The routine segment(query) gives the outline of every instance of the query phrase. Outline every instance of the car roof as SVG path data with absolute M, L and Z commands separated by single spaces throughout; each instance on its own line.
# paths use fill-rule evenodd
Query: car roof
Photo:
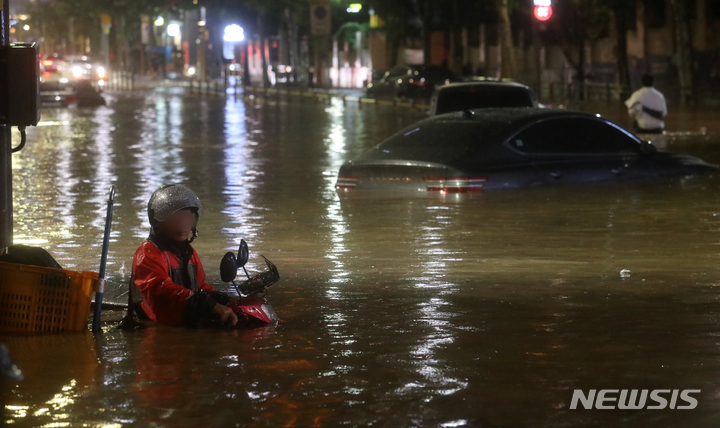
M 639 141 L 634 135 L 620 126 L 598 114 L 593 114 L 580 111 L 540 108 L 519 107 L 521 108 L 485 108 L 441 114 L 421 121 L 427 126 L 445 126 L 454 122 L 474 122 L 486 129 L 493 129 L 496 137 L 500 139 L 508 138 L 530 124 L 543 120 L 569 118 L 581 118 L 601 120 L 621 129 L 630 136 Z
M 514 82 L 488 81 L 472 81 L 470 82 L 458 82 L 450 83 L 446 85 L 439 86 L 437 89 L 442 91 L 447 90 L 461 89 L 476 88 L 522 88 L 527 90 L 531 90 L 529 86 L 520 83 Z
M 541 108 L 486 108 L 447 113 L 424 120 L 429 121 L 472 121 L 493 123 L 511 126 L 534 121 L 539 119 L 581 117 L 590 118 L 600 118 L 600 114 L 594 114 L 569 110 Z
M 405 65 L 401 65 L 399 66 L 410 68 L 408 69 L 417 70 L 439 70 L 451 72 L 448 68 L 436 65 L 416 64 L 407 64 Z
M 441 114 L 418 122 L 400 131 L 362 155 L 356 160 L 365 161 L 388 159 L 403 159 L 425 161 L 432 159 L 436 162 L 455 164 L 463 161 L 469 150 L 480 151 L 489 163 L 506 156 L 504 143 L 510 138 L 533 124 L 544 120 L 580 118 L 607 122 L 620 129 L 639 143 L 637 137 L 599 115 L 574 111 L 526 107 L 524 108 L 486 108 Z M 435 143 L 440 140 L 444 143 L 439 145 Z M 467 144 L 470 139 L 476 143 Z

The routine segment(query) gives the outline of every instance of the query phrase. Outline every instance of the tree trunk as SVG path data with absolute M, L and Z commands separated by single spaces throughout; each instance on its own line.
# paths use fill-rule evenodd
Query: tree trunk
M 578 99 L 585 100 L 585 86 L 586 64 L 585 37 L 581 37 L 577 42 L 578 56 L 578 60 L 576 69 L 578 84 Z
M 266 38 L 264 32 L 264 28 L 261 15 L 258 15 L 257 20 L 257 28 L 260 44 L 260 54 L 262 71 L 263 87 L 267 87 L 270 86 L 270 82 L 268 72 L 267 61 Z
M 388 68 L 394 67 L 397 63 L 398 61 L 397 60 L 399 51 L 400 43 L 400 39 L 399 37 L 395 37 L 391 42 L 390 58 L 389 59 Z
M 418 0 L 413 0 L 413 5 L 415 12 L 420 19 L 422 27 L 421 30 L 421 35 L 423 42 L 423 61 L 426 65 L 431 63 L 431 38 L 429 25 L 431 12 L 431 1 L 423 2 L 424 8 L 423 10 L 418 3 Z
M 427 28 L 427 26 L 424 22 L 423 27 L 423 60 L 425 64 L 431 64 L 431 36 L 430 32 Z
M 251 86 L 250 73 L 251 53 L 250 44 L 250 40 L 248 40 L 244 42 L 245 44 L 245 51 L 243 56 L 244 58 L 244 64 L 242 65 L 243 69 L 243 77 L 242 79 L 243 87 Z
M 616 49 L 616 53 L 618 72 L 618 82 L 621 88 L 620 98 L 623 100 L 630 96 L 630 82 L 629 63 L 627 51 L 627 15 L 625 12 L 624 8 L 616 8 L 615 12 L 614 12 L 616 24 L 616 34 L 617 40 Z
M 501 45 L 502 54 L 501 77 L 504 78 L 512 78 L 515 74 L 515 70 L 514 47 L 512 37 L 512 30 L 509 17 L 508 0 L 496 0 L 496 4 L 498 9 L 500 45 Z
M 677 55 L 677 63 L 681 95 L 681 104 L 685 105 L 691 102 L 693 90 L 689 31 L 687 23 L 687 15 L 684 0 L 670 0 L 673 11 L 675 26 L 675 33 L 677 48 L 676 57 Z

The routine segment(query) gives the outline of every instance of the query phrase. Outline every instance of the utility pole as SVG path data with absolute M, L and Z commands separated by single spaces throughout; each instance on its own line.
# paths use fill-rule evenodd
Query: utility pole
M 13 220 L 12 187 L 12 162 L 11 129 L 9 125 L 2 123 L 0 126 L 0 248 L 12 245 L 13 241 Z M 0 0 L 0 5 L 2 5 L 2 18 L 0 22 L 0 45 L 4 48 L 9 46 L 9 0 Z M 7 82 L 10 69 L 7 55 L 0 59 L 0 82 Z M 2 84 L 0 90 L 4 93 L 0 97 L 0 101 L 6 104 L 3 109 L 6 113 L 10 110 L 7 84 Z
M 39 75 L 38 46 L 34 43 L 10 43 L 9 7 L 8 0 L 0 0 L 0 160 L 0 248 L 13 245 L 13 208 L 12 185 L 12 153 L 21 150 L 25 144 L 25 126 L 36 126 L 40 118 Z M 11 147 L 11 126 L 17 126 L 21 134 L 21 143 L 16 147 Z

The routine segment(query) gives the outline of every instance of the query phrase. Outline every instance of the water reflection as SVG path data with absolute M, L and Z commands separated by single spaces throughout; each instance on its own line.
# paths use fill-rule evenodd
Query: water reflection
M 9 385 L 3 380 L 3 387 L 8 387 L 10 391 L 3 391 L 2 397 L 6 413 L 5 417 L 21 426 L 69 426 L 81 420 L 73 416 L 73 411 L 83 396 L 97 386 L 98 364 L 96 348 L 91 333 L 76 333 L 62 335 L 2 336 L 0 340 L 10 347 L 13 359 L 24 372 L 24 380 L 14 385 Z
M 335 183 L 338 169 L 346 159 L 346 152 L 345 147 L 347 138 L 345 134 L 346 128 L 343 123 L 345 118 L 343 102 L 333 97 L 331 105 L 326 110 L 330 123 L 329 133 L 325 139 L 326 161 L 325 159 L 326 168 L 323 173 L 324 184 L 323 195 L 327 212 L 326 217 L 329 222 L 331 230 L 329 237 L 331 241 L 326 257 L 331 260 L 334 266 L 331 270 L 331 286 L 327 289 L 328 297 L 332 299 L 339 298 L 339 284 L 347 283 L 350 272 L 346 271 L 343 259 L 348 251 L 344 244 L 344 239 L 347 232 L 347 226 L 343 217 L 339 197 L 335 189 Z
M 231 242 L 238 242 L 240 238 L 244 238 L 256 246 L 260 246 L 261 242 L 258 238 L 257 230 L 261 225 L 257 222 L 262 218 L 258 214 L 260 207 L 256 206 L 257 202 L 253 200 L 253 195 L 257 189 L 257 181 L 262 178 L 254 148 L 258 144 L 248 132 L 247 125 L 248 120 L 245 103 L 236 99 L 228 97 L 225 107 L 224 160 L 225 185 L 223 189 L 226 201 L 221 211 L 229 218 L 227 224 L 223 229 L 223 233 L 230 237 L 237 237 Z M 228 249 L 235 250 L 237 245 L 231 245 Z
M 68 425 L 211 426 L 585 426 L 638 426 L 649 420 L 655 425 L 710 426 L 718 422 L 715 379 L 720 369 L 717 287 L 720 281 L 718 177 L 645 183 L 572 186 L 480 194 L 430 196 L 338 193 L 333 186 L 340 165 L 423 115 L 389 107 L 362 108 L 294 99 L 245 100 L 189 96 L 174 88 L 112 96 L 108 108 L 47 111 L 46 124 L 30 131 L 27 148 L 15 156 L 16 228 L 20 241 L 43 243 L 63 265 L 96 270 L 107 189 L 113 181 L 119 188 L 110 254 L 108 300 L 120 300 L 131 256 L 147 232 L 146 203 L 152 191 L 165 182 L 187 183 L 201 196 L 205 208 L 196 245 L 210 282 L 222 288 L 216 266 L 223 253 L 246 237 L 251 249 L 250 271 L 260 270 L 259 252 L 277 263 L 282 278 L 268 296 L 282 319 L 278 326 L 248 331 L 187 330 L 158 327 L 128 334 L 108 328 L 123 315 L 106 313 L 106 332 L 93 341 L 89 335 L 0 336 L 28 377 L 25 382 L 2 392 L 7 417 L 16 426 Z M 567 407 L 573 388 L 700 388 L 702 407 L 691 413 L 634 414 L 570 412 Z M 720 137 L 714 133 L 671 135 L 668 146 L 718 163 Z M 629 277 L 620 278 L 621 269 L 633 271 Z

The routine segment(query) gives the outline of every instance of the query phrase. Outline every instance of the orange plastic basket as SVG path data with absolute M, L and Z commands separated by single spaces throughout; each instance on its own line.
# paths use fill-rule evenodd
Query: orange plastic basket
M 87 328 L 87 324 L 92 296 L 94 280 L 98 278 L 98 274 L 94 272 L 78 272 L 59 269 L 0 262 L 0 331 L 44 331 L 78 331 Z

